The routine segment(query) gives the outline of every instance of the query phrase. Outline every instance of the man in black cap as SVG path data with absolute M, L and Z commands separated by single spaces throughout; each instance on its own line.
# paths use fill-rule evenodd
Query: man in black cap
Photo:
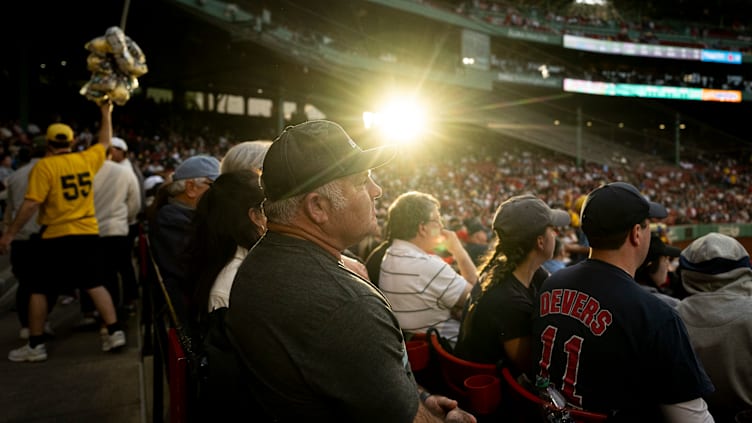
M 370 170 L 388 162 L 394 154 L 387 148 L 361 150 L 340 125 L 329 121 L 316 120 L 289 127 L 271 144 L 264 161 L 261 183 L 267 197 L 263 206 L 268 219 L 268 232 L 252 249 L 238 270 L 231 293 L 226 323 L 252 374 L 253 396 L 269 419 L 280 421 L 327 421 L 388 422 L 441 421 L 473 422 L 475 418 L 459 409 L 456 402 L 442 396 L 420 393 L 410 368 L 400 327 L 386 299 L 373 285 L 345 267 L 341 260 L 341 252 L 372 232 L 377 222 L 374 201 L 383 192 L 370 176 Z
M 607 414 L 622 421 L 713 422 L 702 397 L 712 392 L 714 387 L 694 354 L 683 323 L 670 306 L 641 288 L 634 280 L 634 273 L 647 256 L 651 240 L 650 219 L 667 217 L 665 207 L 648 200 L 632 185 L 620 181 L 602 186 L 589 194 L 582 211 L 582 227 L 590 243 L 591 254 L 589 259 L 556 272 L 543 283 L 539 297 L 538 315 L 533 324 L 535 362 L 539 363 L 538 376 L 549 379 L 566 397 L 569 404 L 589 410 Z

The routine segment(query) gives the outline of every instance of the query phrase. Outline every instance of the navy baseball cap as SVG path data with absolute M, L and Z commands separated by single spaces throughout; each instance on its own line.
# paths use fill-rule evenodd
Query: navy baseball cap
M 340 125 L 327 120 L 312 120 L 293 126 L 288 126 L 273 142 L 265 156 L 261 177 L 262 186 L 269 201 L 278 201 L 309 192 L 334 180 L 376 168 L 389 162 L 394 156 L 394 149 L 389 146 L 363 150 L 355 143 Z
M 587 197 L 581 213 L 582 228 L 587 236 L 608 235 L 623 232 L 649 218 L 665 218 L 668 214 L 664 206 L 647 200 L 634 185 L 622 182 L 614 182 L 602 186 L 592 191 Z

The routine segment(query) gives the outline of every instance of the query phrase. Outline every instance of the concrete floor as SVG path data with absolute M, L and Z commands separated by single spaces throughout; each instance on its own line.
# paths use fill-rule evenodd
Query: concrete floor
M 11 422 L 45 423 L 50 422 L 71 422 L 152 423 L 151 395 L 152 379 L 151 356 L 142 357 L 139 321 L 140 312 L 120 319 L 125 326 L 128 343 L 124 349 L 113 353 L 101 351 L 98 326 L 80 326 L 81 313 L 79 301 L 64 305 L 58 302 L 50 315 L 49 320 L 56 334 L 47 344 L 48 360 L 40 363 L 13 363 L 7 359 L 7 352 L 24 344 L 18 337 L 19 325 L 14 305 L 15 282 L 7 269 L 7 256 L 0 256 L 0 341 L 0 423 Z

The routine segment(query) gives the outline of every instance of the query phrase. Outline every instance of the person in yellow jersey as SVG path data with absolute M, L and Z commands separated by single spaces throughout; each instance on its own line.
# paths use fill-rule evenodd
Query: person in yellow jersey
M 60 123 L 51 124 L 46 131 L 47 153 L 34 167 L 29 174 L 29 183 L 23 203 L 10 226 L 0 239 L 0 253 L 7 253 L 14 236 L 37 211 L 40 226 L 39 257 L 44 257 L 45 263 L 38 276 L 31 284 L 31 297 L 29 307 L 29 326 L 30 336 L 27 344 L 8 353 L 9 360 L 16 362 L 46 361 L 47 355 L 43 331 L 48 311 L 46 294 L 77 288 L 84 290 L 90 295 L 107 328 L 107 333 L 102 333 L 102 350 L 106 352 L 126 345 L 125 335 L 119 322 L 110 294 L 102 284 L 100 268 L 102 251 L 99 247 L 98 224 L 95 215 L 93 188 L 94 176 L 104 163 L 112 136 L 112 103 L 101 103 L 100 107 L 101 113 L 101 124 L 98 143 L 83 151 L 72 153 L 71 148 L 75 134 L 70 126 Z

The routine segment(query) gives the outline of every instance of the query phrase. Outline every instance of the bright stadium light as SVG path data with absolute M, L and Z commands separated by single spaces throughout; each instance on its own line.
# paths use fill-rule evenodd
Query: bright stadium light
M 369 130 L 375 126 L 376 114 L 372 112 L 368 111 L 367 111 L 363 113 L 363 120 L 365 128 Z
M 412 99 L 404 98 L 395 98 L 390 100 L 377 112 L 363 112 L 363 118 L 364 126 L 368 129 L 379 130 L 388 142 L 392 142 L 409 143 L 414 141 L 423 133 L 426 123 L 426 112 L 423 106 Z

